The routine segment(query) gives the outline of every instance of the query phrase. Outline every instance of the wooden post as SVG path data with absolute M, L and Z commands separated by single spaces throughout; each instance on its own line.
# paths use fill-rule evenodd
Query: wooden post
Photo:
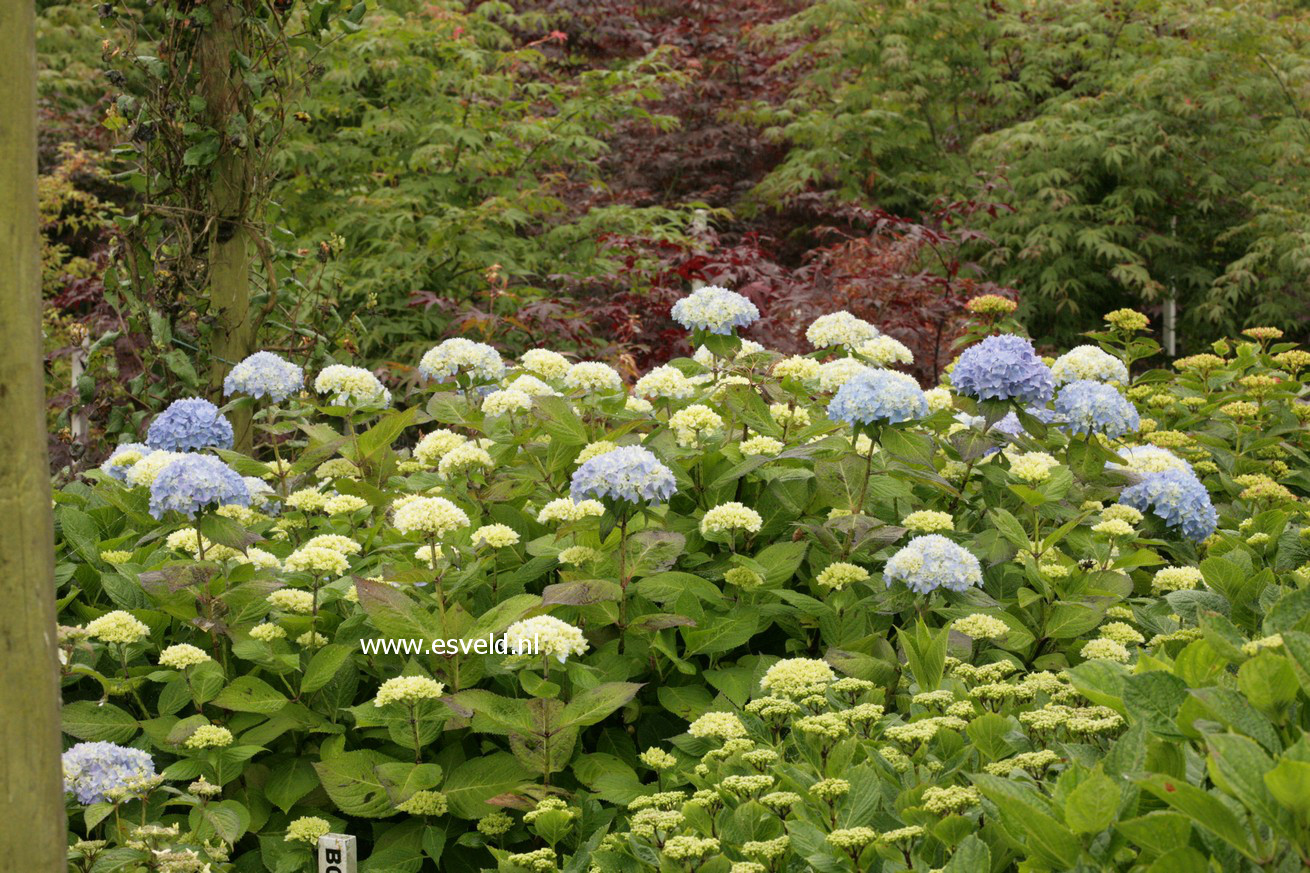
M 0 553 L 0 752 L 0 844 L 4 870 L 50 873 L 66 870 L 67 843 L 60 759 L 59 681 L 54 593 L 54 557 L 50 482 L 46 441 L 37 194 L 34 3 L 4 0 L 0 4 L 0 33 L 5 35 L 5 50 L 0 52 L 0 240 L 0 438 L 0 513 L 7 525 Z
M 213 166 L 209 252 L 210 309 L 215 318 L 211 342 L 211 392 L 219 403 L 223 379 L 230 367 L 254 351 L 255 327 L 250 309 L 250 280 L 251 256 L 248 223 L 251 217 L 252 142 L 239 149 L 233 142 L 225 142 Z M 213 21 L 201 34 L 197 47 L 197 60 L 200 73 L 199 90 L 206 103 L 207 120 L 221 134 L 227 134 L 233 119 L 248 115 L 250 96 L 233 53 L 248 53 L 244 31 L 243 11 L 234 0 L 217 0 L 208 5 Z M 250 407 L 244 407 L 231 413 L 237 451 L 249 451 L 252 444 Z

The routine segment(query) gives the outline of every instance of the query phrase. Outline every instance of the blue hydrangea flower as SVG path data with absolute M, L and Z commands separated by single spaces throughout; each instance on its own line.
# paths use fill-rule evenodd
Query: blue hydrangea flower
M 148 429 L 146 443 L 150 448 L 172 451 L 193 451 L 211 447 L 229 449 L 233 444 L 233 427 L 212 402 L 199 398 L 186 398 L 174 402 L 155 418 Z
M 1135 406 L 1112 386 L 1091 380 L 1079 380 L 1068 383 L 1060 391 L 1055 402 L 1055 409 L 1073 433 L 1082 434 L 1102 432 L 1113 439 L 1129 432 L 1136 432 L 1140 426 L 1140 418 Z
M 100 470 L 119 481 L 125 481 L 129 470 L 135 462 L 152 453 L 153 449 L 142 443 L 129 442 L 118 445 L 104 462 L 100 466 Z
M 156 774 L 151 756 L 147 752 L 107 742 L 83 742 L 72 746 L 62 757 L 65 791 L 73 793 L 80 804 L 87 805 L 107 800 L 109 792 L 114 789 L 132 790 Z
M 149 512 L 158 519 L 171 509 L 192 518 L 199 511 L 211 506 L 232 504 L 249 507 L 251 499 L 248 487 L 242 477 L 220 460 L 209 455 L 187 454 L 171 462 L 158 474 L 150 488 Z
M 1119 502 L 1144 512 L 1151 511 L 1170 527 L 1180 530 L 1185 537 L 1198 542 L 1210 536 L 1217 528 L 1217 514 L 1207 489 L 1193 473 L 1180 469 L 1168 469 L 1161 472 L 1147 473 L 1140 482 L 1122 489 Z
M 875 368 L 868 368 L 853 376 L 842 385 L 828 405 L 827 412 L 830 419 L 856 425 L 878 422 L 893 424 L 924 417 L 929 413 L 928 403 L 921 388 L 913 378 L 897 371 Z
M 276 493 L 272 487 L 262 479 L 251 476 L 243 476 L 242 480 L 246 484 L 250 498 L 250 507 L 270 515 L 280 515 L 280 504 L 272 499 Z
M 267 396 L 274 402 L 280 402 L 303 388 L 304 372 L 300 367 L 271 352 L 261 351 L 248 356 L 230 370 L 224 380 L 224 395 L 229 396 L 235 393 L 243 393 L 255 398 Z
M 982 400 L 1013 400 L 1044 405 L 1051 399 L 1054 384 L 1051 370 L 1038 358 L 1029 339 L 1009 334 L 990 337 L 964 351 L 960 356 L 950 376 L 951 382 L 958 393 Z
M 572 474 L 571 497 L 576 501 L 607 498 L 630 503 L 650 502 L 654 503 L 667 501 L 676 491 L 676 481 L 672 472 L 649 450 L 636 446 L 625 446 L 587 460 Z
M 705 286 L 695 291 L 690 295 L 676 302 L 671 309 L 672 318 L 688 330 L 698 330 L 723 335 L 731 334 L 734 328 L 746 328 L 760 317 L 759 309 L 747 298 L 740 294 L 718 286 Z
M 935 534 L 914 537 L 888 560 L 884 572 L 885 583 L 890 586 L 892 580 L 902 580 L 911 590 L 926 595 L 939 588 L 960 592 L 982 585 L 982 573 L 979 559 L 964 548 L 943 536 Z

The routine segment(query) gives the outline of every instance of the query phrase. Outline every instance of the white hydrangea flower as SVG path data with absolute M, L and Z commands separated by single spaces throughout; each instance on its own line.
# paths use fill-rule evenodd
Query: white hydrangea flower
M 1058 357 L 1050 367 L 1056 386 L 1075 381 L 1086 380 L 1126 385 L 1130 378 L 1125 364 L 1118 358 L 1093 345 L 1080 345 Z
M 423 355 L 418 369 L 421 375 L 428 379 L 445 380 L 462 373 L 467 375 L 475 382 L 493 382 L 503 377 L 505 368 L 499 353 L 492 346 L 462 338 L 453 338 L 444 341 Z
M 857 375 L 867 370 L 869 366 L 854 358 L 839 358 L 821 365 L 818 382 L 820 391 L 827 393 L 835 392 Z
M 388 406 L 391 402 L 391 393 L 377 378 L 372 372 L 364 368 L 335 364 L 323 369 L 316 378 L 314 384 L 315 391 L 321 395 L 331 395 L 332 404 L 338 406 Z
M 806 338 L 815 349 L 843 346 L 849 348 L 855 348 L 879 335 L 879 331 L 873 325 L 844 310 L 818 317 L 807 329 Z
M 619 390 L 622 386 L 622 378 L 615 369 L 604 363 L 591 361 L 584 361 L 571 365 L 564 378 L 566 386 L 574 390 L 601 393 L 609 393 Z
M 521 390 L 508 388 L 503 390 L 494 391 L 486 395 L 482 402 L 482 410 L 485 415 L 494 417 L 530 409 L 532 405 L 531 395 Z
M 533 349 L 524 353 L 519 360 L 524 369 L 546 379 L 560 379 L 568 373 L 571 364 L 563 355 L 551 350 L 543 349 Z
M 394 518 L 395 527 L 403 533 L 418 533 L 423 535 L 440 537 L 452 531 L 469 525 L 470 521 L 466 513 L 448 499 L 440 497 L 422 497 L 407 503 L 395 511 Z
M 490 548 L 503 548 L 515 545 L 520 541 L 519 534 L 507 525 L 500 523 L 481 526 L 472 533 L 472 540 L 475 545 L 485 545 Z
M 887 335 L 880 335 L 857 346 L 856 353 L 876 366 L 885 367 L 895 364 L 912 364 L 914 359 L 911 350 L 901 342 Z
M 759 513 L 738 502 L 728 502 L 709 509 L 702 518 L 700 528 L 702 534 L 711 533 L 724 533 L 738 530 L 742 530 L 756 534 L 762 527 L 762 518 Z
M 570 655 L 583 655 L 589 646 L 580 629 L 552 616 L 542 615 L 516 622 L 507 628 L 505 638 L 510 652 L 552 656 L 563 664 Z
M 634 391 L 637 395 L 650 398 L 671 399 L 681 399 L 692 396 L 696 387 L 681 371 L 671 366 L 665 365 L 652 370 L 638 380 L 634 387 Z
M 444 456 L 454 448 L 468 441 L 465 437 L 448 429 L 438 429 L 424 436 L 415 447 L 413 455 L 416 460 L 429 467 L 436 467 Z
M 569 497 L 563 497 L 549 501 L 539 512 L 537 518 L 538 523 L 565 522 L 577 521 L 583 518 L 593 516 L 598 517 L 604 514 L 604 506 L 597 500 L 585 500 L 578 502 Z

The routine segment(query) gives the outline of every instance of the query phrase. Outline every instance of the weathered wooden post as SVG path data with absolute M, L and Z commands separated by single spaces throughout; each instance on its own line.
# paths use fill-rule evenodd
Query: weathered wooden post
M 5 50 L 0 52 L 0 239 L 0 437 L 0 515 L 7 523 L 0 559 L 0 849 L 4 854 L 2 869 L 46 873 L 66 870 L 66 833 L 60 762 L 59 688 L 54 599 L 51 496 L 45 430 L 36 155 L 34 3 L 0 1 L 0 34 L 4 34 Z

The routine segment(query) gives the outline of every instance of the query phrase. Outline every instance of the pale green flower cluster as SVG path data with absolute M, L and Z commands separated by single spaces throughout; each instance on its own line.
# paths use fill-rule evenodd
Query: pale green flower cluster
M 852 584 L 870 580 L 870 573 L 862 567 L 848 562 L 835 562 L 825 567 L 816 578 L 816 585 L 834 590 L 840 590 Z
M 505 638 L 511 652 L 523 651 L 535 654 L 554 657 L 562 664 L 571 655 L 583 655 L 590 646 L 580 629 L 552 616 L 542 615 L 513 623 L 506 629 Z
M 760 682 L 761 688 L 770 692 L 793 698 L 809 696 L 817 691 L 821 693 L 836 678 L 830 666 L 822 660 L 799 658 L 780 660 L 768 669 Z
M 221 726 L 210 724 L 205 724 L 197 727 L 184 742 L 185 747 L 192 749 L 223 748 L 231 745 L 235 738 L 230 730 Z
M 284 588 L 272 592 L 267 596 L 267 600 L 272 606 L 285 612 L 308 615 L 314 610 L 314 595 L 310 592 L 296 589 Z
M 708 510 L 701 520 L 700 527 L 702 533 L 726 533 L 740 530 L 750 533 L 759 533 L 763 523 L 762 517 L 755 511 L 738 502 L 730 502 L 719 505 Z
M 446 689 L 443 684 L 425 676 L 402 676 L 386 680 L 379 688 L 374 700 L 374 706 L 381 707 L 394 703 L 401 703 L 412 705 L 424 700 L 440 698 Z
M 441 537 L 452 531 L 469 526 L 470 521 L 466 513 L 448 499 L 441 497 L 421 497 L 407 503 L 396 510 L 394 514 L 394 526 L 403 533 L 415 533 L 427 536 Z
M 590 499 L 576 502 L 571 497 L 562 497 L 550 501 L 544 505 L 537 515 L 537 521 L 544 524 L 554 522 L 576 522 L 588 517 L 598 517 L 604 514 L 604 505 L 598 501 Z
M 509 547 L 518 544 L 520 540 L 519 534 L 512 528 L 505 524 L 495 523 L 477 528 L 473 533 L 471 538 L 475 546 L 480 545 L 496 549 Z
M 918 510 L 907 515 L 901 520 L 901 525 L 909 530 L 922 533 L 933 533 L 945 531 L 950 531 L 954 529 L 954 518 L 950 513 L 931 510 Z
M 349 571 L 349 562 L 345 555 L 337 549 L 324 546 L 314 546 L 306 545 L 291 553 L 283 563 L 283 568 L 289 572 L 302 572 L 317 575 L 343 575 Z
M 951 625 L 952 629 L 974 639 L 1002 639 L 1009 634 L 1010 628 L 1004 621 L 985 614 L 975 613 L 956 620 Z
M 1026 452 L 1010 459 L 1010 474 L 1023 482 L 1034 485 L 1047 481 L 1050 477 L 1051 471 L 1060 464 L 1052 455 L 1044 452 Z
M 209 654 L 196 646 L 184 643 L 171 645 L 162 650 L 159 656 L 159 665 L 174 669 L 181 670 L 212 660 Z
M 86 635 L 103 642 L 124 645 L 139 642 L 150 634 L 150 628 L 145 624 L 124 610 L 116 610 L 105 614 L 87 623 L 85 627 Z
M 674 432 L 677 441 L 680 446 L 686 447 L 698 445 L 721 434 L 724 424 L 723 419 L 709 407 L 702 404 L 692 404 L 674 413 L 669 421 L 669 426 Z
M 666 400 L 675 400 L 687 398 L 695 394 L 696 386 L 682 372 L 674 367 L 666 365 L 652 369 L 635 383 L 633 390 L 636 396 Z
M 877 337 L 880 332 L 872 325 L 844 310 L 817 317 L 806 330 L 806 338 L 814 348 L 818 349 L 842 346 L 853 349 Z
M 723 740 L 747 736 L 746 728 L 735 714 L 727 712 L 709 712 L 699 717 L 690 724 L 687 732 L 694 737 L 705 737 Z
M 284 839 L 286 841 L 303 843 L 311 846 L 316 845 L 321 837 L 331 832 L 331 825 L 325 820 L 319 817 L 308 816 L 295 819 L 288 825 Z
M 1170 566 L 1157 571 L 1152 578 L 1152 593 L 1159 594 L 1183 590 L 1192 590 L 1198 587 L 1203 581 L 1202 573 L 1198 568 L 1188 567 Z

